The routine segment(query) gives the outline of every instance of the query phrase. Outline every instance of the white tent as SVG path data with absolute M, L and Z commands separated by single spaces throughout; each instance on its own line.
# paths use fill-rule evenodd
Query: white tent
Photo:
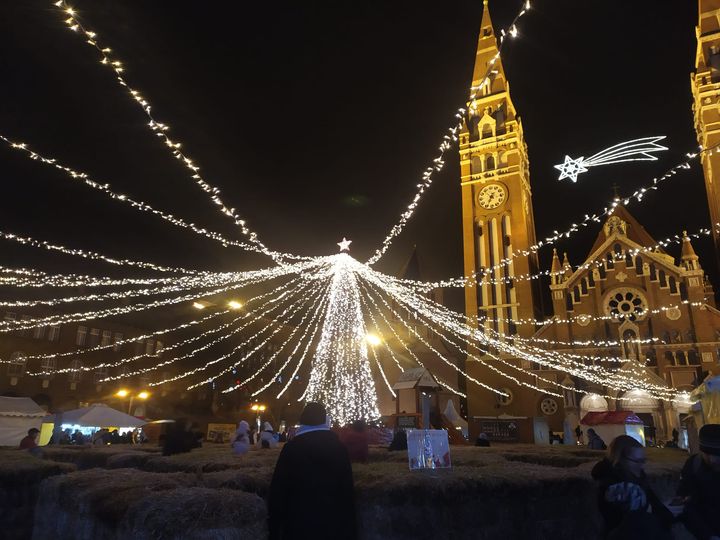
M 40 429 L 43 418 L 47 413 L 31 399 L 26 397 L 4 397 L 0 396 L 0 446 L 18 446 L 22 438 L 26 436 L 29 429 L 34 427 Z
M 467 438 L 468 436 L 468 422 L 459 415 L 456 410 L 453 403 L 452 399 L 449 399 L 444 410 L 443 415 L 452 423 L 455 428 L 459 428 L 463 433 L 464 437 Z
M 94 404 L 90 406 L 72 410 L 62 413 L 61 422 L 63 426 L 70 426 L 93 427 L 100 428 L 104 427 L 131 428 L 139 427 L 147 423 L 148 421 L 142 420 L 111 408 L 103 404 Z M 47 418 L 46 422 L 55 420 Z

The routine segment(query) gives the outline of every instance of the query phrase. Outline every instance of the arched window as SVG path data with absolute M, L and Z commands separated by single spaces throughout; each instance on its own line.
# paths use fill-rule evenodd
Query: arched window
M 108 369 L 105 367 L 101 367 L 94 370 L 94 382 L 97 384 L 101 384 L 103 381 L 108 375 Z
M 695 350 L 691 350 L 687 352 L 687 360 L 689 365 L 696 365 L 700 364 L 699 360 L 699 356 Z
M 478 156 L 473 156 L 471 159 L 471 173 L 473 174 L 477 174 L 482 172 L 482 159 Z
M 588 292 L 588 278 L 584 277 L 581 282 L 580 284 L 581 288 L 580 290 L 581 294 L 587 294 Z
M 41 372 L 43 372 L 42 377 L 46 379 L 52 378 L 57 368 L 57 360 L 54 358 L 43 358 L 41 361 Z
M 676 279 L 672 276 L 670 276 L 668 281 L 670 289 L 671 294 L 676 294 L 678 293 L 678 289 Z
M 672 351 L 665 351 L 664 355 L 666 363 L 669 365 L 675 365 L 675 358 Z
M 614 268 L 614 262 L 613 257 L 611 253 L 607 253 L 606 258 L 606 266 L 609 270 L 610 269 Z
M 635 266 L 636 272 L 637 274 L 641 274 L 643 269 L 643 261 L 641 257 L 636 255 L 635 260 Z
M 481 137 L 482 139 L 489 138 L 493 136 L 492 130 L 492 126 L 488 123 L 486 123 L 482 125 Z
M 486 170 L 494 170 L 495 168 L 495 161 L 494 157 L 491 155 L 487 157 L 486 164 Z
M 677 352 L 676 353 L 676 365 L 681 366 L 689 365 L 688 364 L 687 359 L 684 351 L 679 351 Z
M 27 361 L 25 352 L 17 351 L 12 353 L 9 359 L 8 370 L 8 375 L 16 377 L 24 375 L 25 370 Z

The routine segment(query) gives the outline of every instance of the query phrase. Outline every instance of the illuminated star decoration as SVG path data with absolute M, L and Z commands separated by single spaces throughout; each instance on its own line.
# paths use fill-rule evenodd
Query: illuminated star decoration
M 340 252 L 349 252 L 349 247 L 352 242 L 351 240 L 347 240 L 344 236 L 343 240 L 336 244 L 340 247 Z
M 582 173 L 589 171 L 583 164 L 584 157 L 581 157 L 576 160 L 567 155 L 566 154 L 564 163 L 553 166 L 560 171 L 560 175 L 559 180 L 563 180 L 565 178 L 570 178 L 573 182 L 577 182 L 577 176 Z
M 668 150 L 668 148 L 657 143 L 666 136 L 653 136 L 628 141 L 617 144 L 593 155 L 586 159 L 582 156 L 575 160 L 566 154 L 564 163 L 553 166 L 560 171 L 559 181 L 569 177 L 573 182 L 577 182 L 577 176 L 582 173 L 587 172 L 590 167 L 632 161 L 655 161 L 659 159 L 652 153 Z

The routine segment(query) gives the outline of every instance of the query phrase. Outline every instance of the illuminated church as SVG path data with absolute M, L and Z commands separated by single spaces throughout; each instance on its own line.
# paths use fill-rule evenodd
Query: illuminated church
M 460 138 L 464 271 L 467 277 L 477 276 L 478 285 L 465 288 L 466 315 L 488 333 L 534 346 L 579 355 L 585 363 L 597 362 L 653 383 L 690 391 L 703 372 L 720 373 L 720 311 L 716 310 L 714 293 L 689 237 L 683 236 L 680 260 L 663 250 L 616 196 L 614 211 L 607 216 L 585 261 L 554 254 L 549 276 L 553 316 L 545 320 L 540 309 L 540 280 L 526 278 L 539 272 L 536 252 L 530 248 L 536 243 L 529 164 L 521 120 L 513 104 L 486 1 L 473 74 L 473 94 Z M 589 382 L 518 359 L 504 358 L 527 370 L 524 383 L 553 392 L 555 396 L 511 382 L 476 362 L 467 361 L 467 373 L 509 394 L 504 398 L 468 385 L 468 418 L 501 416 L 545 417 L 551 430 L 562 431 L 565 419 L 573 428 L 587 411 L 631 410 L 639 414 L 647 426 L 655 428 L 658 439 L 668 439 L 687 409 L 654 399 L 641 389 L 617 393 L 597 381 Z M 711 0 L 701 0 L 696 71 L 692 79 L 695 121 L 699 142 L 705 149 L 720 143 L 720 6 Z M 720 224 L 720 154 L 706 151 L 702 158 L 712 223 Z M 714 227 L 716 249 L 720 252 L 718 229 Z

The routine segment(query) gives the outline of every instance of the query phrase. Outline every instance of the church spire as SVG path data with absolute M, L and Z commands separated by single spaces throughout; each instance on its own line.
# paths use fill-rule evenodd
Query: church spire
M 550 273 L 551 284 L 555 285 L 561 283 L 561 277 L 562 271 L 560 261 L 557 253 L 557 249 L 553 247 L 553 255 Z
M 699 261 L 699 257 L 697 256 L 691 243 L 690 237 L 687 235 L 687 231 L 683 231 L 681 258 L 683 267 L 687 270 L 696 270 L 700 269 Z
M 488 1 L 484 0 L 483 7 L 483 14 L 477 48 L 473 74 L 472 86 L 474 91 L 481 95 L 485 95 L 505 88 L 504 82 L 505 78 L 501 60 L 499 56 L 499 50 L 489 10 Z M 487 84 L 491 85 L 490 89 L 483 88 L 478 90 L 479 87 L 487 73 L 490 68 L 490 79 Z M 496 88 L 495 80 L 500 79 L 502 87 Z
M 570 278 L 572 274 L 572 267 L 569 261 L 567 252 L 564 253 L 563 262 L 563 279 L 566 280 Z

